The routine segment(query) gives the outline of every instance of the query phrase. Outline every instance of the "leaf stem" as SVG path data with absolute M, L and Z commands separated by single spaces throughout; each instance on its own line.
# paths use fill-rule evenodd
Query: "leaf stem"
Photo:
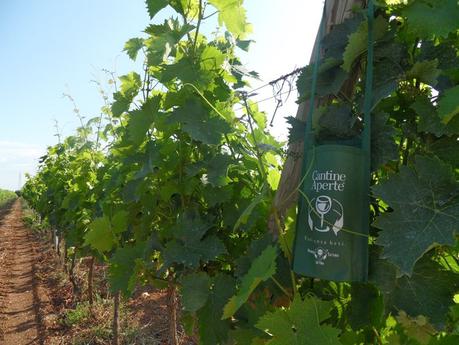
M 209 100 L 204 96 L 196 86 L 190 83 L 184 83 L 183 86 L 189 86 L 193 88 L 198 94 L 206 103 L 211 109 L 223 119 L 226 121 L 226 117 L 217 109 L 213 106 Z M 229 149 L 232 155 L 235 156 L 235 154 L 231 146 L 230 141 L 226 133 L 224 136 L 227 142 L 228 146 Z
M 279 289 L 292 301 L 293 301 L 293 297 L 280 283 L 273 275 L 271 278 L 272 280 Z
M 289 263 L 289 267 L 291 267 L 292 266 L 293 258 L 292 252 L 288 246 L 287 240 L 285 238 L 281 225 L 279 215 L 276 209 L 274 209 L 273 215 L 276 222 L 276 224 L 279 230 L 279 235 L 286 249 L 286 256 Z M 295 273 L 290 269 L 290 275 L 294 296 L 295 296 L 297 292 L 296 281 Z
M 213 16 L 218 13 L 220 12 L 218 11 L 216 11 L 207 16 L 203 17 L 203 20 L 205 20 Z
M 195 34 L 193 45 L 193 54 L 197 53 L 196 52 L 196 50 L 198 38 L 201 22 L 203 18 L 202 19 L 203 5 L 202 0 L 199 0 L 199 5 L 198 20 L 196 29 Z
M 253 119 L 250 108 L 247 101 L 247 96 L 245 93 L 243 96 L 244 105 L 246 109 L 248 117 L 248 122 L 253 140 L 254 142 L 254 147 L 255 153 L 257 157 L 260 173 L 264 181 L 268 180 L 267 179 L 265 167 L 262 159 L 262 155 L 259 149 L 259 145 L 255 135 L 254 128 L 252 123 Z

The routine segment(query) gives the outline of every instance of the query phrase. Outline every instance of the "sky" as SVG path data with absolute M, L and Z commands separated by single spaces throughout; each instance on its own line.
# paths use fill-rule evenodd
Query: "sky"
M 39 157 L 45 153 L 47 147 L 57 143 L 56 131 L 64 135 L 72 134 L 79 122 L 73 111 L 75 105 L 62 94 L 71 94 L 80 113 L 88 119 L 98 115 L 103 102 L 95 81 L 100 82 L 104 89 L 109 90 L 107 73 L 102 70 L 108 70 L 120 76 L 134 70 L 139 70 L 139 63 L 132 62 L 122 51 L 125 42 L 132 37 L 141 37 L 144 29 L 150 22 L 143 0 L 0 0 L 0 188 L 15 190 L 25 181 L 24 173 L 35 173 Z M 248 19 L 253 25 L 252 43 L 249 53 L 240 52 L 241 59 L 248 69 L 258 71 L 262 80 L 251 84 L 253 89 L 306 64 L 309 60 L 323 6 L 323 0 L 244 0 Z M 281 139 L 286 138 L 287 127 L 283 118 L 296 113 L 296 94 L 294 91 L 282 108 L 277 111 L 272 133 Z M 275 106 L 275 99 L 259 102 L 259 106 L 271 119 Z M 273 88 L 265 87 L 252 98 L 255 102 L 272 96 Z M 172 13 L 165 8 L 154 21 L 162 21 Z M 205 29 L 210 33 L 215 26 L 212 22 Z

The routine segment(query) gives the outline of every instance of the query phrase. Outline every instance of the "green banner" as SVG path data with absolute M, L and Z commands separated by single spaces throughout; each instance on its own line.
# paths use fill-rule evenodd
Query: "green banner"
M 317 145 L 315 136 L 318 132 L 313 130 L 312 124 L 317 86 L 317 79 L 320 61 L 321 39 L 318 40 L 311 84 L 311 94 L 305 132 L 304 148 L 303 179 L 300 188 L 294 250 L 293 270 L 300 274 L 323 279 L 341 281 L 367 281 L 368 271 L 369 198 L 371 135 L 371 116 L 373 73 L 373 35 L 374 7 L 373 0 L 368 0 L 367 70 L 366 70 L 364 103 L 363 108 L 363 130 L 360 136 L 354 138 L 353 143 L 335 138 L 331 144 Z M 323 37 L 326 22 L 325 7 L 319 32 L 319 38 Z
M 307 154 L 306 161 L 305 177 L 299 197 L 300 198 L 297 222 L 293 270 L 300 274 L 329 280 L 346 281 L 363 281 L 367 280 L 369 215 L 367 172 L 367 159 L 365 151 L 356 147 L 341 145 L 320 145 L 312 148 Z

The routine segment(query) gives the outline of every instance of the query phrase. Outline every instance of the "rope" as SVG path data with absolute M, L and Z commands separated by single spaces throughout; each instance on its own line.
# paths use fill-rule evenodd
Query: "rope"
M 274 96 L 272 96 L 262 99 L 261 100 L 252 102 L 252 104 L 258 104 L 269 100 L 274 99 L 279 96 L 281 96 L 287 94 L 288 94 L 297 90 L 297 88 L 293 88 L 293 89 L 282 92 Z M 246 107 L 242 106 L 236 109 L 235 110 L 236 112 L 246 109 L 244 108 Z M 247 98 L 253 97 L 254 96 L 247 95 Z
M 266 87 L 271 86 L 272 86 L 280 81 L 284 80 L 290 77 L 298 75 L 304 68 L 305 67 L 299 67 L 301 68 L 296 68 L 292 71 L 288 73 L 266 83 L 254 89 L 246 91 L 248 96 L 246 97 L 252 97 L 256 95 L 256 91 L 258 91 Z

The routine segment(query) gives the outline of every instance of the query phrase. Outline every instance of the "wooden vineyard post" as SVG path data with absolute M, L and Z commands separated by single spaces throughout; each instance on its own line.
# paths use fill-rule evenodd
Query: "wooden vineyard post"
M 169 321 L 169 341 L 170 345 L 179 345 L 179 340 L 177 330 L 177 306 L 178 302 L 177 289 L 173 281 L 171 276 L 169 280 L 168 293 L 168 300 L 167 305 L 168 303 Z
M 120 313 L 120 291 L 116 291 L 114 295 L 114 305 L 113 326 L 113 345 L 119 345 L 119 340 L 120 322 L 119 317 L 120 319 L 119 311 Z
M 282 222 L 277 221 L 283 219 L 288 209 L 296 203 L 298 199 L 298 186 L 300 182 L 300 177 L 302 169 L 304 144 L 302 140 L 289 144 L 287 158 L 282 173 L 279 185 L 274 202 L 274 209 L 277 214 L 272 216 L 269 223 L 269 230 L 276 239 L 281 230 L 278 225 L 282 226 Z M 344 22 L 344 20 L 352 15 L 352 8 L 356 6 L 363 7 L 365 0 L 328 0 L 326 3 L 325 14 L 326 22 L 324 30 L 324 35 L 333 30 L 333 27 Z M 358 71 L 353 71 L 349 80 L 345 82 L 341 92 L 347 96 L 353 92 L 353 88 Z M 309 101 L 303 101 L 298 107 L 296 118 L 304 122 L 306 118 L 309 107 Z M 322 38 L 318 32 L 311 57 L 310 64 L 314 62 L 314 58 L 318 43 Z
M 89 264 L 88 283 L 88 297 L 89 303 L 92 307 L 93 303 L 93 297 L 94 293 L 93 291 L 94 271 L 95 257 L 93 256 L 92 255 Z

